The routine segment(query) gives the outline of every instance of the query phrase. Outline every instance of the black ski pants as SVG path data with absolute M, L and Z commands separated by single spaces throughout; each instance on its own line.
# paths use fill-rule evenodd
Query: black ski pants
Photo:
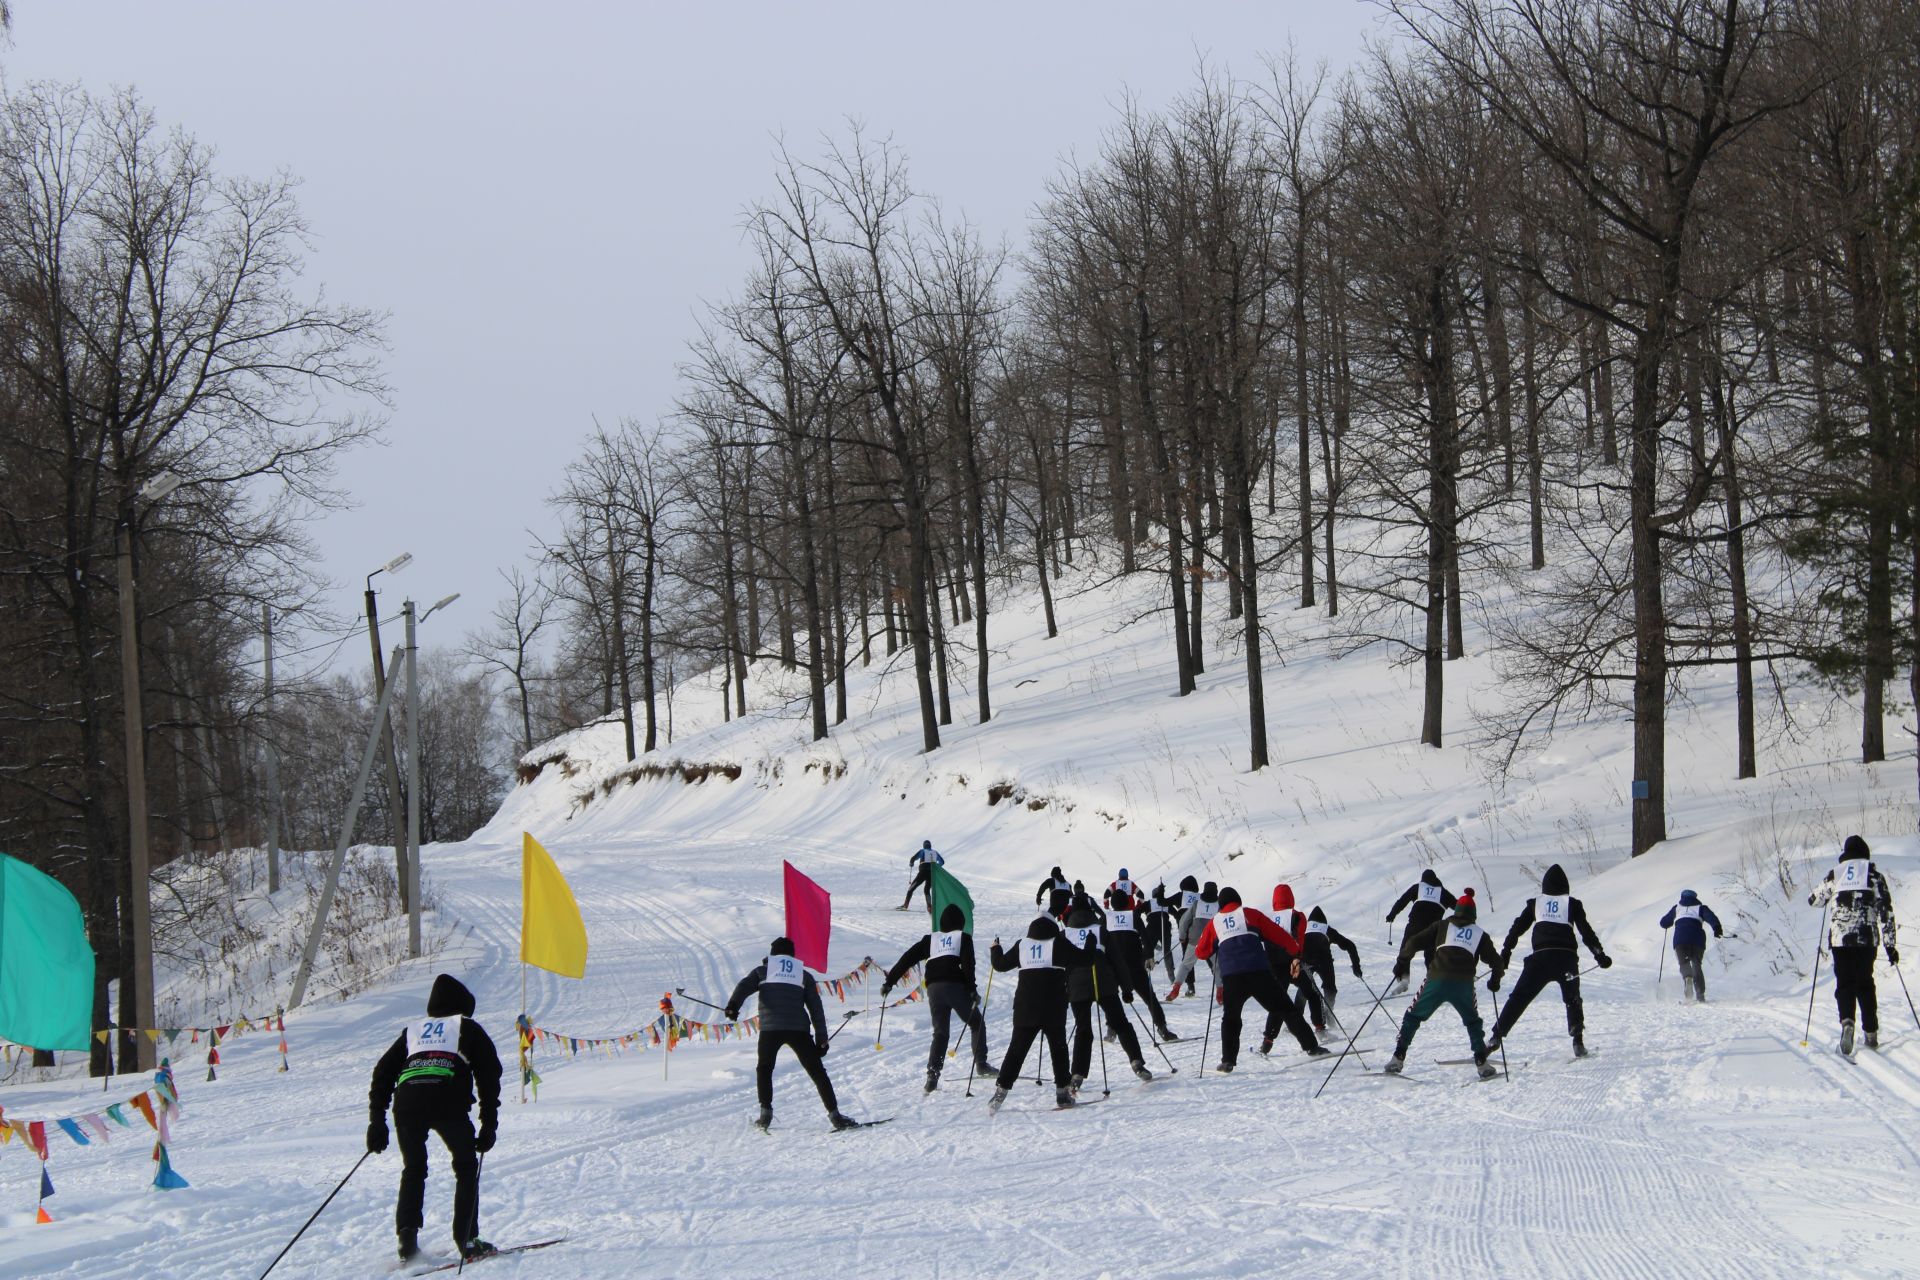
M 1001 1088 L 1009 1088 L 1018 1079 L 1026 1057 L 1035 1040 L 1044 1034 L 1051 1059 L 1055 1087 L 1064 1088 L 1069 1085 L 1068 1052 L 1063 1015 L 1056 1019 L 1050 1019 L 1044 1026 L 1016 1024 L 1012 1031 L 996 1084 Z
M 834 1090 L 812 1036 L 807 1032 L 783 1030 L 763 1032 L 759 1042 L 756 1075 L 758 1099 L 761 1108 L 772 1108 L 772 1080 L 776 1056 L 782 1046 L 790 1048 L 814 1084 L 825 1107 L 830 1113 L 837 1112 L 837 1101 Z
M 1146 943 L 1146 961 L 1150 969 L 1153 959 L 1153 953 L 1156 945 L 1163 953 L 1166 970 L 1169 974 L 1174 971 L 1172 914 L 1164 911 L 1152 913 L 1148 916 L 1149 926 Z
M 1673 948 L 1683 987 L 1683 994 L 1689 994 L 1699 1000 L 1704 1000 L 1705 990 L 1703 966 L 1704 946 L 1677 946 Z
M 392 1106 L 396 1141 L 403 1162 L 395 1219 L 397 1232 L 418 1232 L 422 1225 L 424 1193 L 428 1174 L 428 1136 L 437 1132 L 448 1152 L 455 1179 L 452 1232 L 457 1246 L 477 1238 L 478 1163 L 475 1131 L 466 1102 L 452 1087 L 434 1082 L 417 1082 L 398 1087 Z
M 921 863 L 911 881 L 901 906 L 903 910 L 909 906 L 914 891 L 926 885 L 923 900 L 929 912 L 931 911 L 930 894 L 931 864 Z
M 973 1001 L 973 992 L 966 983 L 942 981 L 929 984 L 927 990 L 928 1009 L 932 1022 L 932 1035 L 928 1063 L 929 1074 L 940 1074 L 949 1043 L 951 1019 L 956 1016 L 971 1033 L 974 1063 L 983 1070 L 988 1062 L 986 1030 L 983 1016 Z
M 1579 953 L 1569 950 L 1534 951 L 1525 958 L 1521 972 L 1495 1024 L 1494 1037 L 1502 1040 L 1518 1022 L 1532 1001 L 1551 983 L 1559 983 L 1565 1005 L 1568 1034 L 1576 1039 L 1583 1036 L 1584 1012 L 1578 975 Z
M 1286 988 L 1292 992 L 1291 1002 L 1297 1012 L 1303 1009 L 1310 1011 L 1312 1024 L 1316 1027 L 1324 1027 L 1326 1020 L 1326 1011 L 1318 990 L 1311 979 L 1311 971 L 1303 962 L 1301 976 L 1295 979 L 1279 975 Z
M 1092 999 L 1070 1001 L 1075 1022 L 1072 1049 L 1072 1073 L 1084 1077 L 1089 1075 L 1095 1030 Z M 1103 990 L 1099 1003 L 1108 1030 L 1115 1034 L 1130 1063 L 1142 1059 L 1141 1046 L 1120 998 L 1112 992 Z
M 1159 1030 L 1166 1027 L 1164 1012 L 1146 969 L 1145 957 L 1137 943 L 1130 947 L 1125 943 L 1116 941 L 1112 953 L 1122 986 L 1121 996 L 1133 993 L 1143 997 L 1150 1013 L 1152 1026 Z M 1123 1017 L 1117 1020 L 1123 1025 L 1129 1020 Z
M 1835 993 L 1839 1017 L 1843 1022 L 1854 1019 L 1857 1011 L 1860 1029 L 1867 1034 L 1878 1034 L 1877 997 L 1874 969 L 1876 960 L 1876 948 L 1871 946 L 1832 946 L 1831 951 L 1835 981 Z
M 1249 972 L 1227 975 L 1222 978 L 1223 1011 L 1221 1028 L 1222 1062 L 1231 1066 L 1237 1062 L 1244 1006 L 1250 998 L 1267 1009 L 1269 1031 L 1276 1031 L 1283 1021 L 1305 1050 L 1313 1048 L 1317 1043 L 1310 1029 L 1301 1017 L 1270 970 L 1260 969 Z

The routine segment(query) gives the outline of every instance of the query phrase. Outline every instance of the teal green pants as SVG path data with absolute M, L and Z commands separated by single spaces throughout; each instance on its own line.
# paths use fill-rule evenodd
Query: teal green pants
M 1485 1053 L 1485 1041 L 1482 1021 L 1477 1011 L 1475 990 L 1471 980 L 1429 978 L 1425 980 L 1412 1005 L 1403 1018 L 1395 1051 L 1396 1056 L 1404 1057 L 1419 1027 L 1444 1004 L 1449 1004 L 1458 1012 L 1467 1030 L 1473 1055 L 1478 1058 Z

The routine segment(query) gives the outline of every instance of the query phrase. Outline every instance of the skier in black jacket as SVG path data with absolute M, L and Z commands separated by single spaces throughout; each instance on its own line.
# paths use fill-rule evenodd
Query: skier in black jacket
M 1089 1073 L 1095 1032 L 1093 1006 L 1099 1003 L 1109 1033 L 1117 1036 L 1134 1073 L 1143 1081 L 1151 1080 L 1138 1039 L 1120 998 L 1124 985 L 1112 959 L 1110 936 L 1097 917 L 1091 901 L 1083 896 L 1069 915 L 1062 931 L 1069 1003 L 1074 1020 L 1070 1087 L 1077 1093 Z
M 1401 896 L 1388 912 L 1386 919 L 1391 924 L 1403 909 L 1410 910 L 1405 934 L 1423 933 L 1457 903 L 1454 895 L 1446 889 L 1433 869 L 1429 867 Z M 1405 992 L 1410 978 L 1411 954 L 1403 947 L 1395 962 L 1393 976 L 1395 980 L 1394 993 Z M 1422 953 L 1429 967 L 1432 961 L 1432 951 L 1429 947 Z
M 1166 1025 L 1163 1009 L 1158 999 L 1147 971 L 1153 942 L 1150 932 L 1152 916 L 1142 917 L 1138 900 L 1126 894 L 1117 894 L 1111 897 L 1105 923 L 1110 957 L 1117 969 L 1122 999 L 1131 1004 L 1137 995 L 1145 999 L 1155 1032 L 1164 1043 L 1179 1039 Z
M 1156 885 L 1147 903 L 1147 926 L 1144 939 L 1146 967 L 1150 970 L 1154 967 L 1157 949 L 1164 957 L 1167 972 L 1174 972 L 1172 944 L 1173 899 L 1169 897 L 1163 881 Z
M 779 1048 L 790 1047 L 813 1082 L 835 1130 L 858 1127 L 858 1122 L 839 1112 L 835 1092 L 821 1060 L 829 1049 L 829 1034 L 816 980 L 795 957 L 792 940 L 779 936 L 772 941 L 768 957 L 739 982 L 729 999 L 724 1013 L 730 1021 L 738 1021 L 742 1002 L 757 993 L 759 1001 L 760 1032 L 756 1070 L 756 1082 L 760 1111 L 754 1122 L 756 1128 L 767 1131 L 772 1121 L 772 1075 Z
M 1531 948 L 1512 993 L 1496 1021 L 1489 1044 L 1494 1051 L 1524 1013 L 1531 1002 L 1549 983 L 1559 983 L 1565 1005 L 1567 1025 L 1576 1058 L 1588 1055 L 1583 1041 L 1584 1013 L 1578 976 L 1579 960 L 1576 936 L 1588 946 L 1601 969 L 1610 968 L 1612 963 L 1588 921 L 1581 900 L 1570 896 L 1568 877 L 1557 863 L 1543 874 L 1540 894 L 1531 899 L 1512 925 L 1501 952 L 1501 971 L 1506 967 L 1522 933 L 1531 928 Z
M 1316 905 L 1308 914 L 1301 960 L 1303 967 L 1314 974 L 1327 1007 L 1330 1012 L 1337 998 L 1336 968 L 1332 953 L 1333 946 L 1339 946 L 1348 953 L 1352 975 L 1357 978 L 1363 976 L 1356 944 L 1330 926 L 1322 908 Z
M 384 1152 L 389 1142 L 386 1114 L 391 1102 L 403 1165 L 395 1216 L 399 1256 L 407 1261 L 417 1254 L 427 1170 L 427 1137 L 437 1132 L 449 1153 L 455 1178 L 452 1232 L 462 1258 L 476 1258 L 494 1251 L 479 1235 L 477 1219 L 478 1155 L 492 1149 L 497 1135 L 502 1066 L 491 1036 L 474 1020 L 475 998 L 456 978 L 443 973 L 435 978 L 427 1003 L 427 1016 L 410 1024 L 383 1055 L 374 1069 L 369 1096 L 370 1120 L 365 1143 L 370 1154 Z M 468 1113 L 478 1093 L 480 1124 L 477 1137 Z
M 1072 893 L 1073 883 L 1067 879 L 1059 866 L 1054 866 L 1049 876 L 1041 882 L 1036 892 L 1035 902 L 1037 907 L 1047 905 L 1051 895 L 1058 893 Z
M 917 964 L 926 964 L 924 979 L 933 1031 L 924 1092 L 936 1091 L 949 1040 L 951 1018 L 956 1014 L 971 1033 L 975 1068 L 983 1077 L 997 1071 L 988 1061 L 985 1022 L 979 1007 L 974 941 L 964 929 L 966 916 L 960 906 L 950 903 L 943 908 L 939 931 L 924 936 L 910 947 L 886 973 L 882 987 L 882 997 L 888 996 L 904 975 Z
M 1064 952 L 1070 945 L 1060 938 L 1060 926 L 1049 916 L 1036 917 L 1013 952 L 1006 952 L 996 937 L 990 951 L 990 963 L 997 972 L 1020 971 L 1013 1004 L 1013 1027 L 988 1111 L 997 1113 L 1018 1076 L 1035 1038 L 1045 1036 L 1053 1070 L 1057 1109 L 1075 1104 L 1069 1084 L 1069 1066 L 1065 1024 L 1068 1003 Z
M 1831 904 L 1828 920 L 1828 939 L 1835 977 L 1835 993 L 1841 1025 L 1841 1054 L 1853 1055 L 1856 1010 L 1868 1049 L 1878 1050 L 1877 996 L 1874 977 L 1875 949 L 1883 940 L 1889 962 L 1898 965 L 1894 908 L 1885 878 L 1871 862 L 1869 845 L 1856 833 L 1846 839 L 1840 859 L 1809 898 L 1809 905 Z

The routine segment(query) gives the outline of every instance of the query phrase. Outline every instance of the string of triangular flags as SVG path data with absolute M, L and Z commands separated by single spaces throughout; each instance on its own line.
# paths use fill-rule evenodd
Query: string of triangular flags
M 651 1022 L 634 1031 L 608 1036 L 577 1036 L 536 1026 L 523 1014 L 517 1021 L 519 1059 L 523 1086 L 537 1099 L 541 1078 L 531 1063 L 534 1046 L 546 1041 L 574 1058 L 584 1052 L 613 1057 L 660 1046 L 671 1052 L 682 1042 L 695 1040 L 711 1043 L 747 1038 L 759 1033 L 759 1016 L 728 1022 L 706 1022 L 686 1017 L 673 1008 L 672 993 L 665 993 L 659 1003 L 659 1014 Z M 851 991 L 858 990 L 879 967 L 869 956 L 851 971 L 836 978 L 815 980 L 818 986 L 845 1004 Z M 895 1004 L 921 998 L 918 989 Z
M 142 1035 L 157 1046 L 164 1039 L 169 1049 L 178 1050 L 181 1036 L 187 1036 L 189 1045 L 207 1044 L 207 1081 L 217 1080 L 217 1069 L 221 1064 L 220 1047 L 228 1041 L 250 1032 L 276 1032 L 279 1036 L 277 1050 L 280 1056 L 279 1072 L 289 1071 L 288 1046 L 283 1009 L 276 1009 L 274 1013 L 254 1018 L 241 1017 L 229 1023 L 198 1027 L 134 1028 L 112 1026 L 94 1030 L 93 1038 L 104 1045 L 113 1036 L 125 1034 Z M 10 1067 L 17 1056 L 34 1052 L 31 1047 L 5 1042 L 0 1044 L 0 1051 Z
M 150 1158 L 157 1164 L 153 1187 L 162 1190 L 184 1189 L 190 1184 L 173 1168 L 168 1150 L 171 1124 L 182 1115 L 170 1062 L 163 1061 L 150 1088 L 99 1110 L 50 1119 L 22 1120 L 6 1116 L 0 1107 L 0 1148 L 9 1144 L 16 1137 L 42 1161 L 36 1223 L 54 1222 L 45 1201 L 56 1193 L 49 1169 L 51 1133 L 63 1133 L 78 1147 L 108 1142 L 114 1126 L 131 1130 L 135 1125 L 126 1113 L 129 1109 L 137 1113 L 157 1135 Z

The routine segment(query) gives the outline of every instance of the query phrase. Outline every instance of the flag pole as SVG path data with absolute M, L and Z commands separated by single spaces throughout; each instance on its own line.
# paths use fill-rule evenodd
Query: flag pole
M 525 1036 L 523 1035 L 520 1049 L 521 1067 L 520 1101 L 523 1105 L 526 1101 L 526 1075 L 528 1062 Z M 528 1009 L 527 994 L 527 965 L 523 958 L 522 965 L 522 1017 L 523 1023 L 527 1018 Z

